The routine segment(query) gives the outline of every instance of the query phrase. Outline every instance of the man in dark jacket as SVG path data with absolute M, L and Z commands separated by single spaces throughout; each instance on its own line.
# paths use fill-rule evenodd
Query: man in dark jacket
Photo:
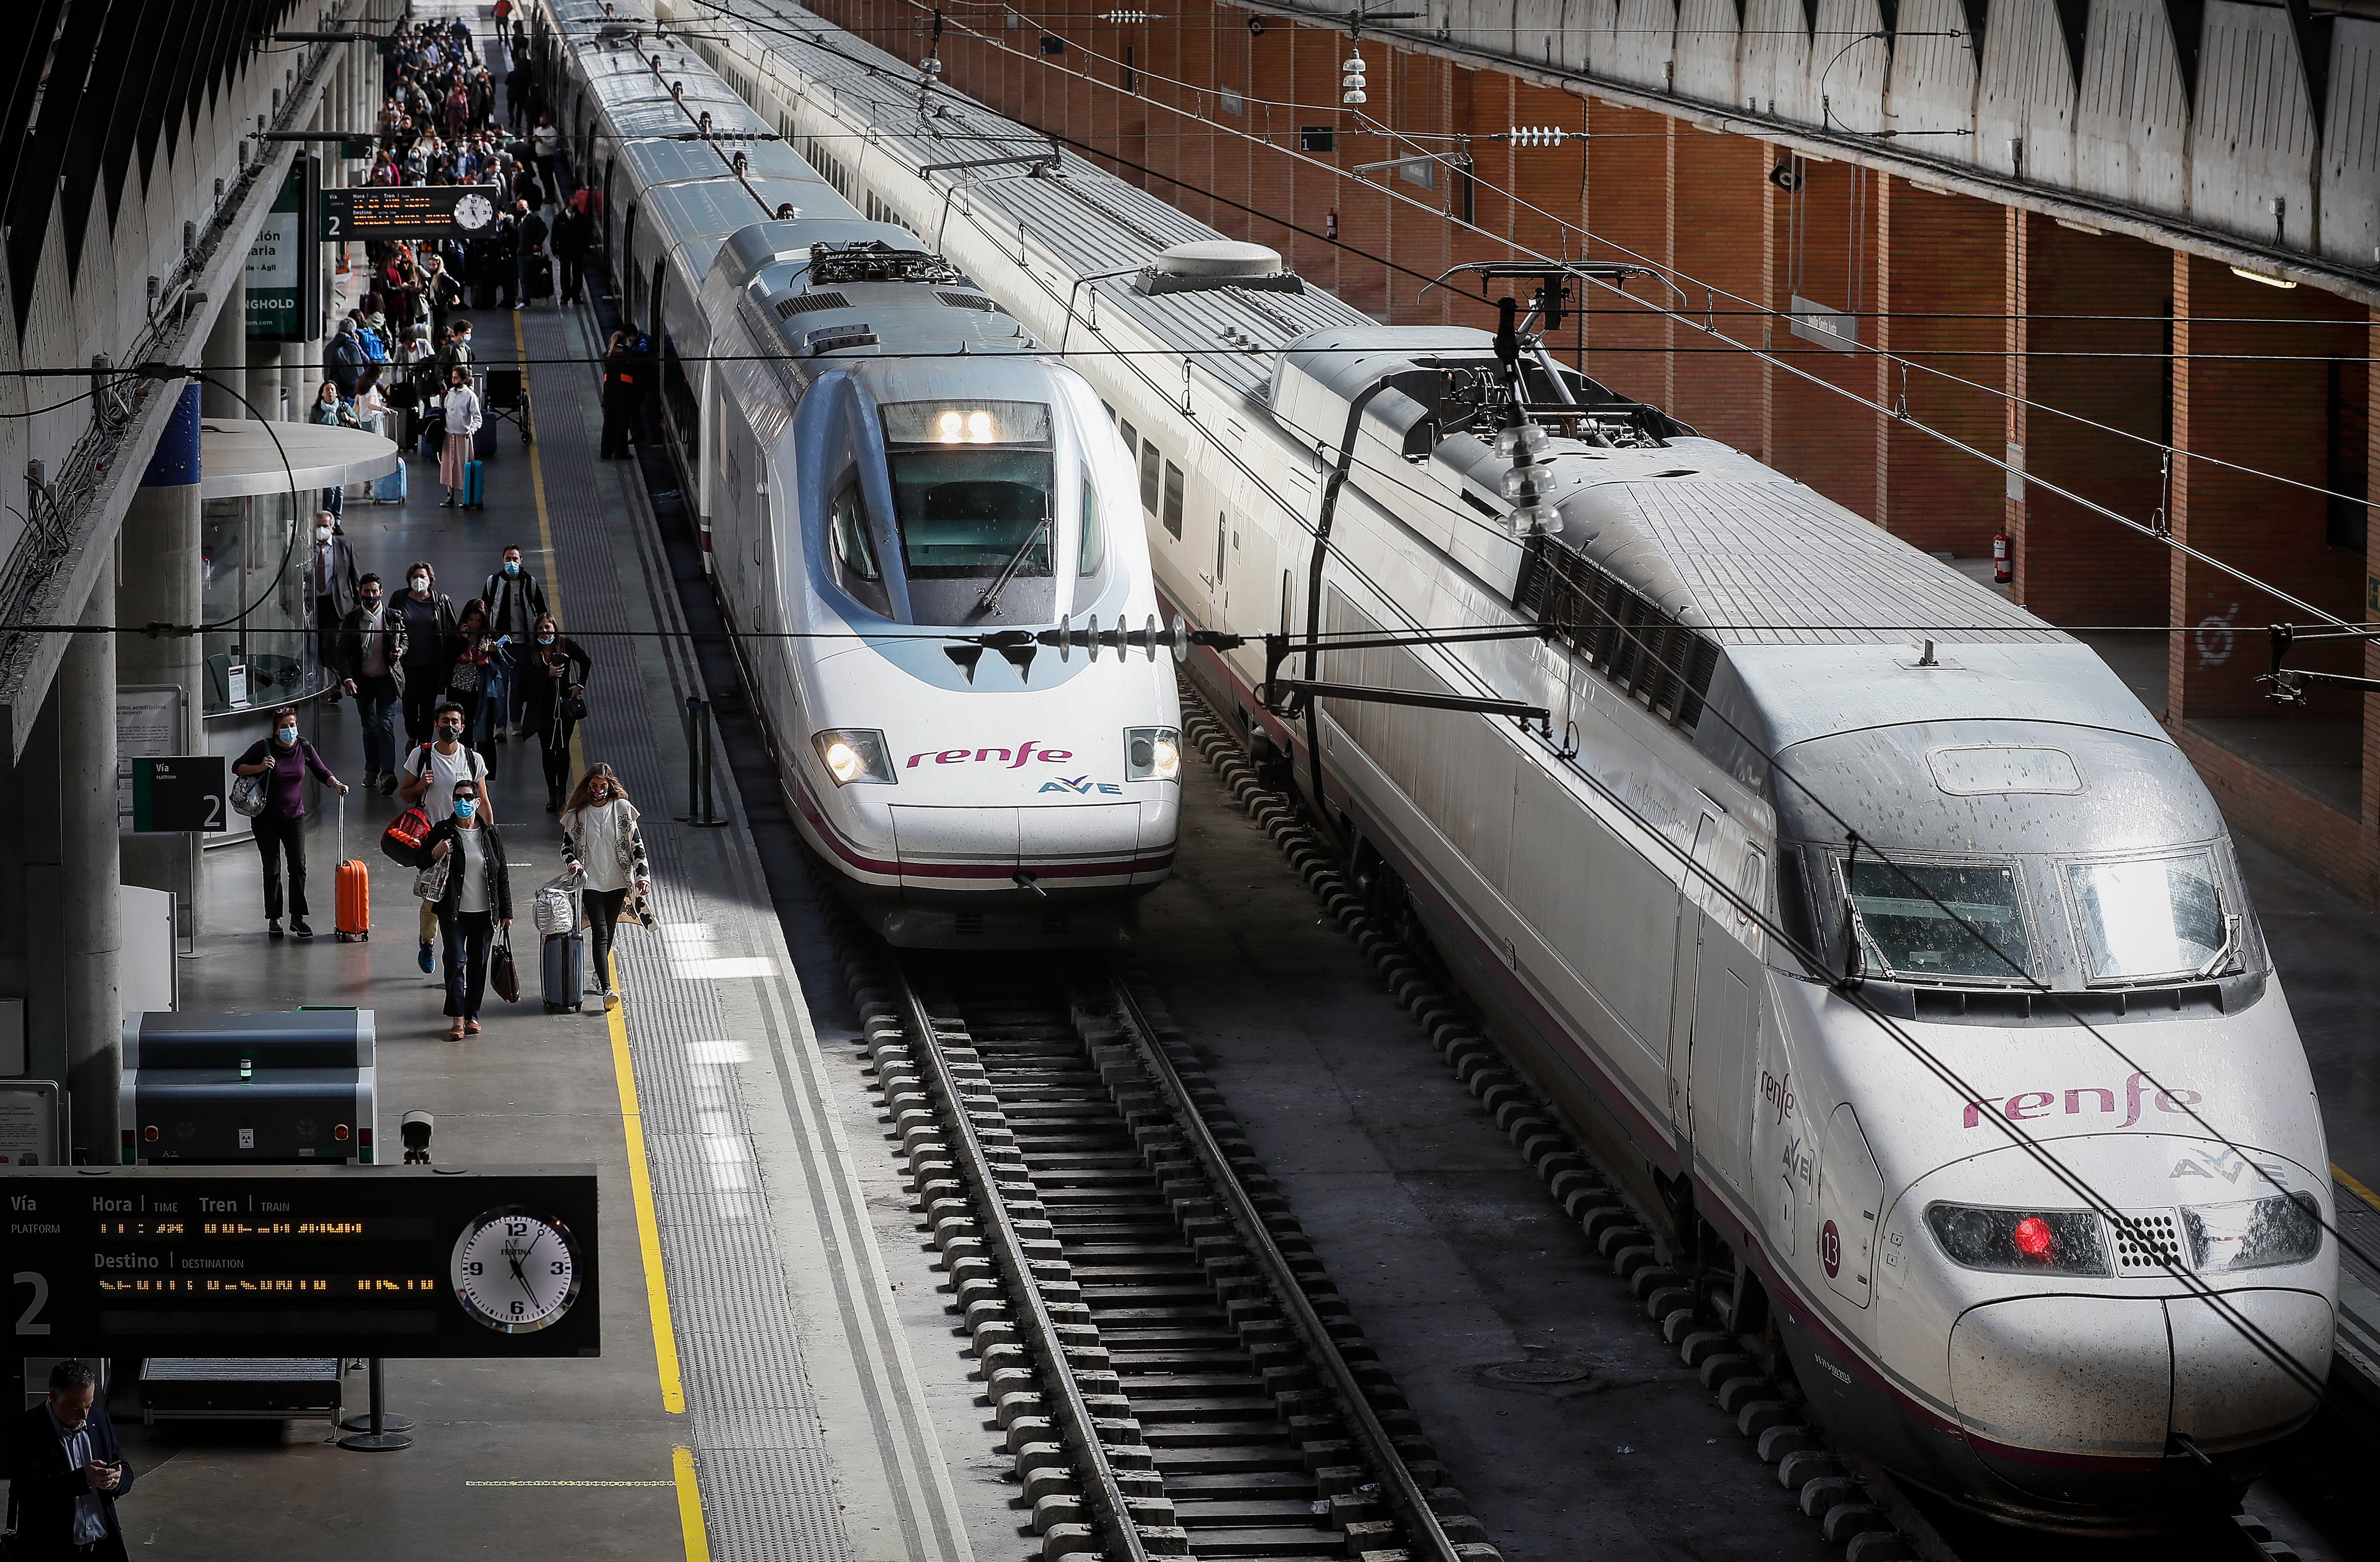
M 359 577 L 353 551 L 341 528 L 339 517 L 325 510 L 316 513 L 306 568 L 306 590 L 312 601 L 319 660 L 324 671 L 336 678 L 340 665 L 339 633 L 354 608 Z M 334 704 L 338 694 L 334 688 L 330 698 Z
M 368 775 L 365 784 L 387 794 L 395 791 L 396 757 L 394 720 L 404 693 L 406 672 L 404 662 L 408 645 L 405 617 L 384 601 L 382 584 L 378 574 L 366 574 L 359 578 L 356 608 L 342 624 L 340 669 L 346 692 L 357 697 Z
M 81 1361 L 66 1361 L 52 1369 L 46 1400 L 18 1417 L 8 1473 L 18 1531 L 8 1554 L 13 1562 L 48 1562 L 52 1558 L 93 1558 L 100 1562 L 124 1562 L 127 1556 L 115 1504 L 129 1493 L 135 1482 L 106 1410 L 96 1403 L 96 1374 Z
M 546 591 L 536 576 L 526 568 L 519 546 L 508 544 L 503 551 L 498 570 L 487 576 L 480 597 L 486 608 L 491 635 L 509 637 L 515 657 L 531 641 L 537 620 L 550 611 Z M 506 679 L 504 702 L 486 717 L 492 734 L 505 734 L 508 726 L 517 728 L 526 696 L 526 686 L 517 679 Z
M 560 299 L 565 305 L 579 302 L 585 259 L 592 244 L 594 224 L 589 211 L 586 191 L 576 192 L 571 201 L 554 220 L 551 236 L 551 249 L 558 263 Z
M 548 237 L 548 225 L 529 200 L 525 199 L 516 202 L 517 223 L 517 308 L 526 308 L 533 297 L 532 289 L 540 269 L 545 262 L 542 250 Z

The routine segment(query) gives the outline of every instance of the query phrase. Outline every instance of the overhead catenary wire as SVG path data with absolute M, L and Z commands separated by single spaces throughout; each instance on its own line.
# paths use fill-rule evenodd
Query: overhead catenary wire
M 2230 1303 L 2219 1293 L 2197 1280 L 2194 1274 L 2179 1271 L 2178 1266 L 2168 1262 L 2166 1266 L 2176 1271 L 2176 1277 L 2187 1288 L 2192 1289 L 2236 1330 L 2248 1338 L 2294 1379 L 2319 1398 L 2323 1386 L 2307 1368 L 2251 1320 L 2239 1314 L 2235 1305 Z M 2121 1220 L 2120 1212 L 2066 1168 L 2046 1154 L 2040 1145 L 2012 1121 L 2003 1123 L 1996 1117 L 1994 1125 L 2028 1149 L 2028 1153 L 2093 1206 L 2112 1219 Z M 1958 1086 L 1968 1100 L 1985 1099 L 1943 1063 L 1885 1016 L 1874 1011 L 1873 1006 L 1863 1001 L 1860 1006 L 1871 1019 L 1893 1034 L 1941 1077 Z M 1691 851 L 1683 854 L 1688 872 L 1694 872 L 1711 885 L 1714 890 L 1772 929 L 1788 947 L 1799 947 L 1785 929 L 1774 926 L 1758 908 L 1749 906 L 1726 885 L 1717 882 L 1715 875 L 1693 862 Z M 1640 827 L 1674 854 L 1678 851 L 1677 844 L 1657 830 L 1615 795 L 1611 800 L 1633 817 Z M 803 39 L 832 54 L 838 52 L 811 39 Z M 971 210 L 965 215 L 971 224 L 979 221 Z M 1211 442 L 1215 439 L 1211 431 L 1202 428 L 1200 431 Z M 1476 683 L 1478 677 L 1466 667 L 1463 670 Z M 1824 970 L 1824 960 L 1819 960 L 1813 970 Z M 1621 632 L 1636 638 L 1623 624 Z M 1135 370 L 1146 382 L 1148 377 L 1135 367 Z M 2135 1070 L 2146 1078 L 2145 1071 Z
M 1855 352 L 1874 355 L 1887 361 L 1899 362 L 1961 386 L 2010 403 L 2075 421 L 2084 426 L 2178 455 L 2332 498 L 2370 506 L 2375 503 L 2370 496 L 2341 493 L 2320 485 L 2180 447 L 2006 390 L 1951 374 L 1901 354 L 1854 341 L 1848 344 Z M 1380 184 L 1356 178 L 1351 171 L 1231 126 L 1225 125 L 1200 112 L 1160 102 L 1159 106 L 1210 127 L 1213 133 L 1254 141 L 1326 173 L 1427 212 L 1520 253 L 1553 262 L 1557 258 L 1545 256 L 1507 236 L 1497 234 Z M 1666 278 L 1682 280 L 1716 297 L 1723 296 L 1750 307 L 1742 312 L 1791 326 L 1796 317 L 1789 311 L 1782 311 L 1639 253 L 1529 201 L 1516 192 L 1478 176 L 1475 169 L 1472 176 L 1479 186 L 1496 192 L 1517 208 L 1526 210 L 1557 225 L 1566 236 L 1575 233 L 1580 238 L 1607 246 L 1619 254 L 1645 264 Z M 1116 84 L 1015 48 L 973 29 L 954 24 L 960 31 L 991 48 L 1095 86 L 1122 91 Z M 1056 138 L 1091 156 L 1104 157 L 1139 172 L 1179 184 L 1175 176 L 1123 158 L 1120 155 L 1063 137 Z M 1142 69 L 1139 74 L 1204 97 L 1216 91 L 1175 79 L 1152 75 Z M 1690 320 L 1694 317 L 1635 298 L 1620 289 L 1622 296 L 1640 307 L 1680 320 Z M 2165 359 L 2177 356 L 2164 353 L 2141 353 L 2137 357 Z M 1084 52 L 1109 64 L 1121 64 L 1087 47 Z M 1749 344 L 1734 344 L 1734 350 L 1756 352 L 1775 350 L 1753 348 Z M 725 15 L 733 15 L 711 0 L 700 1 Z M 1893 410 L 1875 402 L 1866 403 L 1890 417 Z M 2021 357 L 2029 355 L 2002 353 L 1980 356 Z M 1393 136 L 1401 134 L 1381 127 L 1379 134 Z M 2335 321 L 2331 325 L 2351 328 L 2353 322 Z M 922 6 L 926 0 L 906 0 L 910 5 Z M 1257 213 L 1268 220 L 1280 221 L 1269 213 Z M 1897 420 L 1924 428 L 1904 417 Z M 1734 339 L 1714 332 L 1730 344 Z M 2311 361 L 2333 361 L 2325 356 Z M 2180 323 L 2189 323 L 2189 317 L 2180 317 Z M 2037 478 L 2033 480 L 2043 487 L 2050 486 Z M 1211 191 L 1196 192 L 1211 198 Z M 2351 358 L 2339 361 L 2368 361 Z M 1135 94 L 1148 101 L 1145 93 Z

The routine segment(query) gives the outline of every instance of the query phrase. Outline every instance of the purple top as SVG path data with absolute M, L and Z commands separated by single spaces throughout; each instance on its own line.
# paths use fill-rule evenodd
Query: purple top
M 305 817 L 301 784 L 308 769 L 326 784 L 336 780 L 302 734 L 295 745 L 284 750 L 269 737 L 259 741 L 235 763 L 243 767 L 265 761 L 269 751 L 274 767 L 268 779 L 266 811 L 276 817 L 293 819 Z

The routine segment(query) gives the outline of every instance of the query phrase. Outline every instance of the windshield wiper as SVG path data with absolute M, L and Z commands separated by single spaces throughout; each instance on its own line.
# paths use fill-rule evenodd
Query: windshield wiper
M 1049 511 L 1045 504 L 1044 514 L 1000 572 L 978 597 L 978 607 L 985 611 L 996 611 L 1000 595 L 1022 566 L 1026 556 L 1037 542 L 1042 539 L 1050 527 Z

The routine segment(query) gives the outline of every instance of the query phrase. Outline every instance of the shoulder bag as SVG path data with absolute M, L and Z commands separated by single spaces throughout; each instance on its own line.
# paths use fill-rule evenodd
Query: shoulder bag
M 234 810 L 244 817 L 253 817 L 262 815 L 268 797 L 266 779 L 270 772 L 234 777 L 229 793 L 229 802 Z

